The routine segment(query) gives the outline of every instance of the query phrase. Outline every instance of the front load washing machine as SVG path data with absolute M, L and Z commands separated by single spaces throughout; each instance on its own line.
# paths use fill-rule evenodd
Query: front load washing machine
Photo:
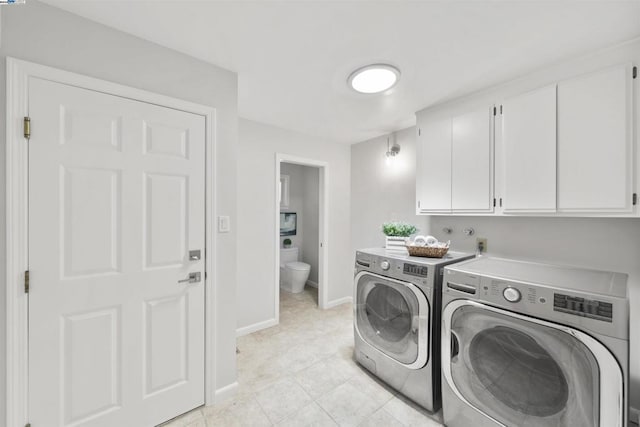
M 443 259 L 412 257 L 383 249 L 376 248 L 357 251 L 355 266 L 354 326 L 355 344 L 355 358 L 360 364 L 386 383 L 428 410 L 434 412 L 440 408 L 440 364 L 439 360 L 441 287 L 443 266 L 471 258 L 472 254 L 449 252 Z
M 627 425 L 629 328 L 629 309 L 625 274 L 580 269 L 520 261 L 481 257 L 445 268 L 443 292 L 442 339 L 442 393 L 444 422 L 449 427 L 493 427 L 497 426 L 540 427 L 623 427 Z

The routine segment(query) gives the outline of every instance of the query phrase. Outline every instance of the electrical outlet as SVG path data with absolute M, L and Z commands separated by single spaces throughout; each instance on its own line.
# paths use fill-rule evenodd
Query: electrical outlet
M 476 248 L 478 252 L 483 253 L 487 252 L 488 245 L 487 243 L 487 239 L 485 238 L 476 238 Z

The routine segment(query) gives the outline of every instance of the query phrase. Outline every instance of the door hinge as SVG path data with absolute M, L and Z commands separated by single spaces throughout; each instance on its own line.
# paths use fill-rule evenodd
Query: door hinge
M 421 206 L 421 202 L 419 200 L 418 202 L 418 208 L 422 207 Z
M 422 129 L 418 128 L 418 136 L 421 136 L 421 130 Z
M 24 289 L 25 293 L 29 293 L 30 285 L 30 274 L 29 270 L 26 270 L 24 273 Z
M 27 427 L 31 427 L 31 423 L 28 423 L 24 426 Z
M 503 205 L 503 200 L 501 197 L 499 200 L 499 206 L 502 207 Z
M 30 117 L 24 117 L 23 124 L 23 128 L 24 138 L 29 139 L 30 139 L 31 134 L 30 123 Z
M 632 70 L 632 75 L 633 79 L 636 79 L 637 77 L 637 68 L 635 65 Z
M 633 193 L 632 198 L 632 204 L 635 205 L 637 204 L 637 193 Z
M 497 109 L 495 105 L 493 108 L 493 115 L 496 116 L 497 114 Z
M 500 105 L 500 113 L 502 116 L 503 112 L 503 107 L 504 106 Z
M 493 198 L 493 207 L 496 207 L 496 198 Z

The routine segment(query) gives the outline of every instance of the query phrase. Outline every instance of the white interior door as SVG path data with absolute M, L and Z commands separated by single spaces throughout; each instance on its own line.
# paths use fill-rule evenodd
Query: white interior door
M 32 122 L 32 136 L 29 142 L 29 265 L 31 280 L 29 299 L 29 399 L 30 421 L 34 426 L 152 426 L 204 404 L 204 367 L 205 117 L 189 113 L 44 80 L 32 79 L 29 86 L 29 112 Z M 178 283 L 192 272 L 202 273 L 201 280 L 191 283 Z M 201 250 L 200 260 L 190 260 L 189 250 Z

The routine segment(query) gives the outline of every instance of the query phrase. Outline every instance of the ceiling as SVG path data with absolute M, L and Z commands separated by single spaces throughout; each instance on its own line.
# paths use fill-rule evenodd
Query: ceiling
M 640 1 L 366 1 L 173 1 L 45 0 L 50 4 L 120 30 L 177 50 L 238 73 L 239 87 L 239 115 L 243 117 L 339 142 L 354 143 L 413 125 L 415 111 L 519 76 L 544 65 L 640 36 Z M 355 68 L 375 62 L 386 62 L 397 66 L 403 72 L 399 84 L 388 93 L 381 95 L 356 94 L 346 86 L 347 77 Z

